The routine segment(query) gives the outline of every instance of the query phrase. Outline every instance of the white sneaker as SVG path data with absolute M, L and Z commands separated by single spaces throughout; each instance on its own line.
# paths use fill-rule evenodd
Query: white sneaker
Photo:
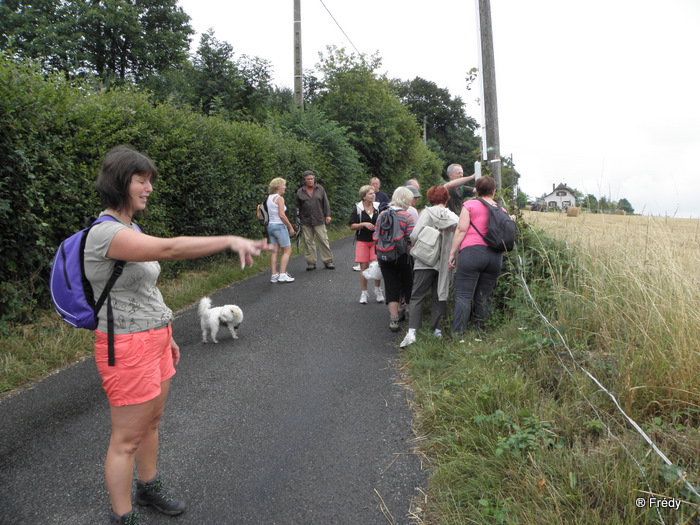
M 385 300 L 383 293 L 381 288 L 377 287 L 375 287 L 375 294 L 376 302 L 379 303 L 383 303 Z
M 278 274 L 272 274 L 271 277 L 270 282 L 273 283 L 277 283 L 279 279 L 280 275 Z
M 434 334 L 435 337 L 438 338 L 442 338 L 442 331 L 439 329 L 435 329 Z
M 287 273 L 283 273 L 279 275 L 278 282 L 282 283 L 289 282 L 294 282 L 292 281 L 296 280 Z
M 403 348 L 411 344 L 412 344 L 416 341 L 416 337 L 415 332 L 413 332 L 409 331 L 406 335 L 402 342 L 400 343 L 400 347 Z
M 362 291 L 361 295 L 360 300 L 359 299 L 360 304 L 367 304 L 368 302 L 368 292 L 366 291 Z
M 354 265 L 353 268 L 354 271 L 360 271 L 361 269 L 360 263 L 358 263 Z

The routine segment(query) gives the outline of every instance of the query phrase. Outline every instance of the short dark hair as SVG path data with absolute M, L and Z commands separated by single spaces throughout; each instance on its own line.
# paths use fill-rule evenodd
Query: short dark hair
M 496 188 L 495 180 L 489 176 L 485 175 L 476 180 L 475 187 L 478 196 L 485 196 L 493 194 Z
M 450 197 L 449 193 L 444 186 L 440 185 L 441 186 L 434 186 L 428 189 L 427 196 L 428 202 L 432 205 L 446 204 Z
M 303 173 L 303 178 L 305 178 L 310 175 L 311 175 L 315 177 L 315 173 L 313 171 L 309 170 L 308 170 Z
M 117 146 L 106 154 L 101 166 L 95 185 L 100 197 L 102 205 L 106 208 L 111 208 L 118 211 L 126 210 L 129 203 L 129 188 L 133 174 L 150 175 L 150 180 L 153 184 L 157 178 L 157 170 L 153 161 L 144 155 L 129 146 Z

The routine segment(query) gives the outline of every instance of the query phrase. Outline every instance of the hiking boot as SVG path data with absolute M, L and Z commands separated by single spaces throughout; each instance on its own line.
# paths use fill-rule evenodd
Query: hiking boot
M 368 302 L 368 292 L 366 291 L 362 291 L 361 295 L 360 300 L 359 299 L 360 304 L 367 304 Z
M 379 287 L 375 287 L 375 298 L 377 303 L 383 303 L 385 299 L 381 288 Z
M 121 516 L 118 515 L 113 512 L 110 512 L 110 525 L 141 525 L 139 520 L 140 516 L 136 510 L 132 509 L 133 510 Z
M 281 283 L 290 282 L 294 282 L 292 281 L 296 280 L 287 273 L 283 273 L 279 275 L 278 282 Z
M 331 270 L 335 269 L 335 267 L 333 263 L 330 263 L 325 265 L 325 268 Z
M 316 266 L 314 265 L 308 265 L 306 269 L 306 271 L 311 271 L 316 269 Z
M 273 283 L 277 283 L 279 279 L 280 274 L 272 274 L 271 277 L 270 282 Z
M 415 343 L 416 339 L 416 333 L 413 331 L 409 331 L 406 335 L 402 342 L 400 344 L 400 348 L 404 348 L 411 344 Z
M 163 486 L 163 482 L 161 477 L 157 477 L 146 483 L 137 480 L 135 500 L 139 505 L 151 505 L 160 512 L 171 516 L 180 514 L 185 510 L 185 506 L 184 502 L 170 495 Z
M 398 313 L 398 322 L 403 322 L 406 318 L 406 312 L 405 305 L 402 305 Z
M 398 332 L 400 328 L 399 323 L 399 316 L 397 315 L 395 316 L 390 316 L 390 320 L 389 327 L 392 332 Z

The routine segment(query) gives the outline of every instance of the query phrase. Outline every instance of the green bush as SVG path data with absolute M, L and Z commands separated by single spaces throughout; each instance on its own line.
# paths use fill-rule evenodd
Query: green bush
M 83 226 L 86 220 L 99 214 L 100 202 L 93 185 L 104 154 L 115 145 L 128 144 L 150 156 L 159 168 L 159 176 L 147 214 L 137 219 L 146 233 L 163 236 L 236 234 L 258 238 L 265 234 L 254 217 L 255 203 L 262 198 L 272 177 L 285 177 L 293 189 L 303 170 L 314 169 L 326 183 L 334 214 L 346 215 L 347 185 L 342 181 L 345 174 L 332 170 L 332 154 L 310 140 L 300 140 L 286 131 L 245 122 L 232 122 L 163 104 L 156 104 L 145 94 L 128 89 L 100 92 L 86 85 L 72 85 L 60 77 L 44 77 L 30 64 L 19 64 L 2 55 L 0 59 L 0 195 L 0 218 L 4 226 L 0 236 L 0 324 L 30 321 L 34 308 L 49 306 L 47 282 L 51 259 L 60 241 Z

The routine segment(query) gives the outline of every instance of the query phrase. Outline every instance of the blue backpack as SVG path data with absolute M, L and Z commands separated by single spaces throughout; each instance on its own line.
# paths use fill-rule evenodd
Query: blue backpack
M 56 310 L 63 320 L 74 327 L 95 330 L 98 325 L 98 314 L 103 304 L 107 301 L 108 319 L 108 366 L 114 366 L 114 341 L 112 307 L 111 302 L 107 300 L 112 287 L 123 271 L 125 261 L 117 261 L 111 276 L 108 280 L 100 297 L 95 302 L 92 287 L 85 274 L 84 263 L 84 252 L 87 236 L 91 228 L 97 224 L 107 221 L 118 222 L 113 216 L 103 215 L 86 228 L 65 239 L 60 245 L 52 262 L 49 283 L 52 300 Z M 141 230 L 136 226 L 137 232 Z

